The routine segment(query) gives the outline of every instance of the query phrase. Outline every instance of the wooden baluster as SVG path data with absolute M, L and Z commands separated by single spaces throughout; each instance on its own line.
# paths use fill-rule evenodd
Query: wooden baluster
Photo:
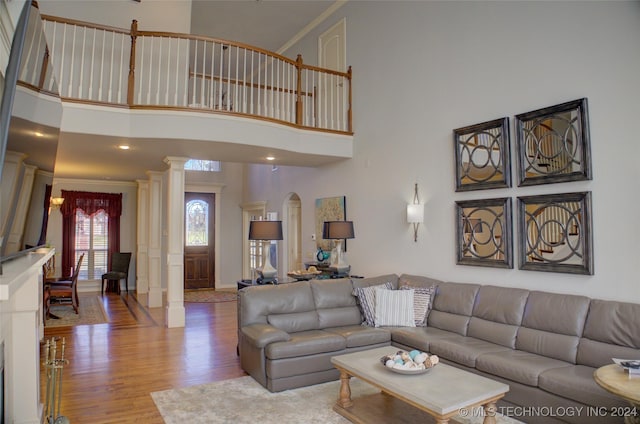
M 301 94 L 302 90 L 302 70 L 303 62 L 302 55 L 298 53 L 296 63 L 296 76 L 297 80 L 296 85 L 296 114 L 295 123 L 299 125 L 303 125 L 303 107 Z
M 122 103 L 122 84 L 123 80 L 124 56 L 124 48 L 125 50 L 124 41 L 125 37 L 121 35 L 120 38 L 121 42 L 120 49 L 120 54 L 118 84 L 118 90 L 117 103 Z
M 352 117 L 352 83 L 351 85 L 352 77 L 352 68 L 350 65 L 347 72 L 348 90 L 348 116 L 347 129 L 349 132 L 353 132 Z
M 129 64 L 128 86 L 127 93 L 127 103 L 129 106 L 133 106 L 134 102 L 135 71 L 136 40 L 137 38 L 137 20 L 132 20 L 130 35 L 131 39 L 131 48 Z

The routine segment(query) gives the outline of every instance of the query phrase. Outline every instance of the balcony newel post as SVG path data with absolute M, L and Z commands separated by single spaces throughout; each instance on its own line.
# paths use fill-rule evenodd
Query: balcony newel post
M 296 125 L 303 125 L 303 114 L 302 89 L 302 67 L 303 63 L 302 54 L 297 54 L 296 65 L 297 81 L 296 90 Z
M 130 107 L 133 105 L 134 97 L 135 71 L 135 53 L 137 33 L 137 20 L 133 19 L 131 26 L 131 45 L 130 58 L 128 79 L 127 96 L 127 103 Z
M 349 85 L 348 98 L 348 114 L 347 118 L 348 120 L 347 124 L 347 128 L 349 132 L 353 132 L 352 115 L 352 67 L 350 66 L 349 65 L 347 73 L 347 77 Z

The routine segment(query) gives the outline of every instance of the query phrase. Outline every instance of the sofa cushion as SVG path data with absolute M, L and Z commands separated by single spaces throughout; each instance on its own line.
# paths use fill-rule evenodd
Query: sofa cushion
M 435 286 L 429 287 L 416 287 L 408 285 L 402 285 L 398 288 L 401 290 L 414 290 L 414 300 L 413 305 L 415 326 L 426 326 L 428 315 L 431 309 L 431 305 L 435 290 Z
M 568 367 L 558 368 L 540 373 L 538 384 L 540 388 L 554 394 L 582 403 L 593 406 L 602 407 L 614 407 L 620 405 L 620 398 L 602 389 L 595 381 L 593 377 L 594 368 L 578 365 Z
M 309 282 L 312 291 L 315 307 L 319 309 L 342 307 L 357 306 L 356 299 L 352 296 L 353 286 L 350 279 L 342 278 L 344 279 L 312 280 Z
M 422 287 L 427 288 L 436 287 L 443 282 L 442 281 L 435 279 L 427 277 L 407 274 L 402 274 L 398 279 L 398 289 L 404 286 L 417 287 Z
M 506 324 L 519 326 L 522 322 L 525 307 L 529 294 L 528 290 L 513 288 L 490 286 L 481 286 L 478 291 L 473 309 L 472 315 L 490 321 Z
M 581 338 L 579 342 L 577 356 L 576 360 L 577 364 L 584 365 L 591 367 L 598 368 L 612 363 L 612 358 L 631 359 L 636 358 L 640 358 L 640 349 L 636 349 L 618 345 L 596 341 L 585 338 Z
M 535 353 L 548 357 L 557 359 L 575 364 L 576 362 L 577 347 L 580 339 L 577 337 L 537 330 L 524 327 L 519 327 L 516 343 L 516 348 L 525 351 Z
M 481 354 L 495 352 L 508 351 L 510 348 L 471 337 L 455 335 L 455 337 L 446 338 L 430 341 L 430 352 L 448 360 L 470 367 L 475 368 L 476 360 Z
M 467 334 L 468 336 L 483 340 L 492 343 L 504 346 L 510 348 L 515 348 L 516 337 L 519 327 L 515 325 L 511 325 L 482 319 L 477 317 L 471 317 L 469 322 Z
M 516 348 L 522 350 L 565 361 L 575 364 L 579 339 L 582 334 L 589 305 L 589 298 L 582 296 L 532 291 L 528 296 L 521 328 L 517 331 Z
M 319 309 L 317 313 L 319 321 L 319 328 L 322 329 L 339 326 L 352 325 L 361 325 L 362 322 L 360 309 L 354 305 L 354 306 L 325 309 Z
M 415 327 L 413 304 L 414 302 L 414 290 L 399 290 L 377 289 L 375 300 L 375 327 L 386 326 L 402 326 Z
M 390 329 L 392 342 L 398 344 L 426 352 L 430 352 L 430 343 L 436 340 L 447 338 L 456 337 L 456 333 L 451 332 L 432 327 L 395 327 Z
M 555 333 L 581 337 L 583 330 L 585 321 L 589 307 L 590 299 L 586 297 L 582 296 L 532 291 L 528 296 L 523 318 L 521 325 L 525 327 Z
M 592 340 L 600 341 L 617 345 L 640 349 L 640 304 L 613 301 L 599 300 L 593 299 L 590 303 L 589 311 L 587 316 L 583 336 Z
M 510 350 L 498 352 L 481 354 L 476 360 L 476 369 L 527 385 L 537 387 L 540 374 L 546 371 L 561 368 L 573 366 L 567 362 L 519 350 Z
M 267 318 L 268 323 L 277 328 L 289 333 L 296 332 L 319 329 L 319 320 L 317 312 L 314 309 L 313 311 L 293 313 L 283 314 L 277 314 L 269 315 Z
M 268 345 L 265 349 L 265 356 L 271 360 L 317 354 L 318 353 L 338 351 L 346 348 L 346 339 L 340 335 L 320 330 L 312 330 L 303 332 L 291 333 L 289 341 L 276 342 Z
M 475 284 L 455 283 L 448 282 L 437 285 L 436 294 L 433 303 L 433 309 L 438 311 L 445 312 L 466 316 L 471 316 L 473 311 L 476 296 L 480 286 Z
M 428 325 L 448 331 L 452 331 L 461 335 L 466 335 L 469 322 L 476 296 L 480 286 L 472 284 L 452 283 L 448 282 L 439 284 L 436 289 L 436 293 L 433 302 L 433 306 L 428 318 Z
M 389 343 L 391 339 L 391 334 L 389 330 L 380 328 L 375 328 L 358 325 L 353 325 L 349 326 L 345 326 L 329 328 L 325 328 L 324 331 L 340 335 L 346 339 L 346 347 L 348 348 L 372 345 L 382 343 Z
M 582 338 L 578 346 L 577 363 L 594 367 L 598 367 L 611 363 L 611 357 L 624 358 L 640 358 L 640 304 L 636 304 L 614 301 L 596 300 L 591 300 Z
M 358 287 L 354 288 L 353 293 L 357 298 L 361 309 L 362 314 L 364 317 L 364 324 L 368 326 L 375 327 L 375 321 L 376 289 L 380 288 L 393 289 L 393 285 L 392 282 L 387 282 L 382 284 L 374 286 Z
M 258 323 L 264 324 L 268 322 L 267 317 L 273 314 L 282 314 L 304 312 L 315 311 L 315 305 L 309 282 L 306 281 L 287 284 L 256 286 L 248 287 L 238 292 L 239 299 L 238 304 L 238 322 L 239 326 L 243 326 Z

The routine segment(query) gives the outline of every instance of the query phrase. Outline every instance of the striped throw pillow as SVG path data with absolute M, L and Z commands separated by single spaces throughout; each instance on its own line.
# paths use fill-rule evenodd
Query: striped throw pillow
M 364 320 L 363 325 L 374 327 L 375 325 L 375 321 L 376 289 L 384 289 L 393 290 L 393 285 L 390 281 L 383 284 L 374 286 L 355 288 L 353 294 L 357 297 Z
M 427 319 L 432 306 L 433 299 L 435 291 L 435 286 L 426 287 L 401 286 L 399 290 L 414 290 L 414 319 L 416 327 L 423 327 L 427 326 Z
M 415 327 L 413 303 L 414 304 L 414 290 L 398 290 L 376 289 L 375 324 L 376 327 L 385 326 L 396 326 Z

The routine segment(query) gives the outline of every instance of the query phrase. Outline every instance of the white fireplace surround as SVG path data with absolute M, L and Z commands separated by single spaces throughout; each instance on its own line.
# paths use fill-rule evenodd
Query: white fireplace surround
M 31 252 L 19 258 L 2 263 L 3 273 L 0 277 L 0 343 L 4 342 L 5 372 L 4 403 L 4 423 L 27 423 L 40 424 L 44 406 L 40 401 L 40 342 L 44 336 L 44 329 L 42 309 L 43 264 L 56 253 L 53 249 L 46 248 Z

